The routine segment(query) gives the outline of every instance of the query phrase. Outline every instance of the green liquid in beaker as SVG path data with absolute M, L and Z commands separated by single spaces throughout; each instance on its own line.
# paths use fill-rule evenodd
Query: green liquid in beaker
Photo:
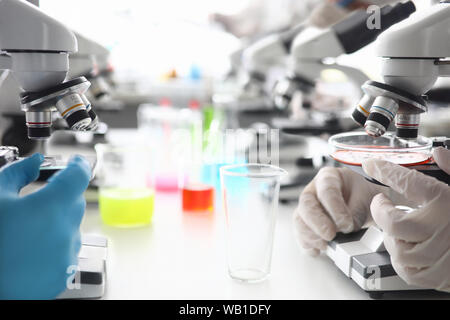
M 105 224 L 113 226 L 117 226 L 128 227 L 133 226 L 146 225 L 150 223 L 152 218 L 154 206 L 154 193 L 152 189 L 138 188 L 134 189 L 114 188 L 105 188 L 100 190 L 99 195 L 99 206 L 102 219 Z

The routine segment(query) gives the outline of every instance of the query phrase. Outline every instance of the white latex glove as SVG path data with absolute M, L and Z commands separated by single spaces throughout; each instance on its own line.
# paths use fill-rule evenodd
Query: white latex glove
M 337 232 L 342 232 L 347 233 L 358 230 L 365 224 L 370 216 L 369 211 L 370 203 L 373 196 L 388 189 L 369 182 L 360 175 L 346 168 L 339 168 L 327 167 L 321 169 L 314 179 L 306 186 L 299 198 L 299 204 L 293 215 L 296 238 L 300 245 L 312 255 L 318 255 L 321 250 L 326 250 L 327 242 L 331 240 L 335 237 Z
M 434 178 L 425 175 L 417 171 L 402 167 L 383 160 L 370 159 L 363 163 L 363 169 L 370 176 L 400 193 L 407 199 L 417 204 L 417 208 L 408 213 L 398 209 L 386 195 L 380 194 L 375 197 L 371 204 L 371 212 L 374 220 L 384 232 L 384 244 L 391 257 L 392 265 L 399 276 L 409 284 L 444 291 L 450 291 L 450 187 Z M 440 147 L 434 154 L 434 159 L 441 169 L 450 174 L 450 151 Z

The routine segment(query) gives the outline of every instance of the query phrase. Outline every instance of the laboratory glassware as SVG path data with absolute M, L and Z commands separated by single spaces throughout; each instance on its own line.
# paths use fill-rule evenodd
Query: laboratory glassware
M 228 268 L 229 274 L 232 278 L 246 282 L 256 282 L 264 280 L 270 274 L 272 251 L 278 204 L 280 180 L 286 174 L 286 170 L 270 165 L 256 164 L 227 165 L 220 169 L 223 203 L 227 225 L 227 246 Z
M 413 139 L 408 139 L 400 138 L 392 133 L 386 133 L 385 135 L 375 138 L 359 131 L 334 135 L 329 140 L 329 144 L 331 148 L 331 157 L 335 160 L 346 165 L 355 166 L 360 166 L 365 159 L 374 158 L 386 160 L 404 166 L 411 166 L 428 163 L 431 159 L 432 140 L 421 136 Z
M 200 112 L 194 109 L 180 108 L 169 106 L 160 106 L 149 104 L 144 104 L 139 107 L 138 114 L 138 123 L 140 132 L 146 137 L 148 145 L 158 152 L 154 153 L 155 167 L 155 174 L 154 181 L 156 190 L 165 192 L 178 191 L 189 179 L 190 168 L 201 161 L 202 151 L 202 117 Z
M 99 186 L 99 207 L 101 216 L 104 223 L 111 226 L 128 227 L 138 226 L 150 224 L 152 219 L 154 207 L 154 192 L 152 185 L 149 181 L 153 176 L 152 169 L 152 156 L 151 149 L 147 147 L 139 145 L 123 145 L 97 144 L 95 147 L 97 154 L 98 161 L 97 172 L 97 182 Z

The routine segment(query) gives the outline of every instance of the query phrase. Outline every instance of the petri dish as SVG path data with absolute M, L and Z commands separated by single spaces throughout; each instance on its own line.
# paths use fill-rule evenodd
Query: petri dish
M 382 136 L 377 138 L 372 137 L 363 132 L 351 132 L 334 135 L 329 139 L 329 143 L 332 148 L 331 156 L 334 160 L 347 165 L 356 166 L 360 166 L 364 160 L 373 158 L 386 160 L 404 166 L 414 166 L 429 163 L 432 159 L 431 148 L 432 150 L 432 140 L 418 135 L 417 139 L 404 139 L 396 137 L 393 133 L 389 132 Z

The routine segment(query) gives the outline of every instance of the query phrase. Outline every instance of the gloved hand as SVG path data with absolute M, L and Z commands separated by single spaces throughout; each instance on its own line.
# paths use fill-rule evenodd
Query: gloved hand
M 365 224 L 370 216 L 369 208 L 372 197 L 381 192 L 387 191 L 387 188 L 370 183 L 361 176 L 347 168 L 339 168 L 327 167 L 321 169 L 314 179 L 306 186 L 300 197 L 298 206 L 294 214 L 294 226 L 296 233 L 296 237 L 300 245 L 312 255 L 318 255 L 321 250 L 326 250 L 327 242 L 331 240 L 335 237 L 337 232 L 342 232 L 347 233 L 358 230 Z
M 36 180 L 39 174 L 39 169 L 44 157 L 38 153 L 28 158 L 11 164 L 0 169 L 0 299 L 47 299 L 54 298 L 66 289 L 66 280 L 71 274 L 67 274 L 67 268 L 72 265 L 77 265 L 77 256 L 81 246 L 79 229 L 85 208 L 85 201 L 82 195 L 88 185 L 90 177 L 90 168 L 86 161 L 79 157 L 72 159 L 67 168 L 53 175 L 44 187 L 33 193 L 22 197 L 18 193 L 23 187 Z
M 383 160 L 368 160 L 362 164 L 364 171 L 370 176 L 382 183 L 387 185 L 410 201 L 416 203 L 417 207 L 410 212 L 399 210 L 385 194 L 376 195 L 371 204 L 371 210 L 374 220 L 384 233 L 384 244 L 391 257 L 392 265 L 399 276 L 409 284 L 444 291 L 450 291 L 450 187 L 434 178 L 425 175 L 417 171 L 402 167 Z M 440 147 L 434 153 L 434 159 L 441 169 L 450 174 L 450 151 Z

